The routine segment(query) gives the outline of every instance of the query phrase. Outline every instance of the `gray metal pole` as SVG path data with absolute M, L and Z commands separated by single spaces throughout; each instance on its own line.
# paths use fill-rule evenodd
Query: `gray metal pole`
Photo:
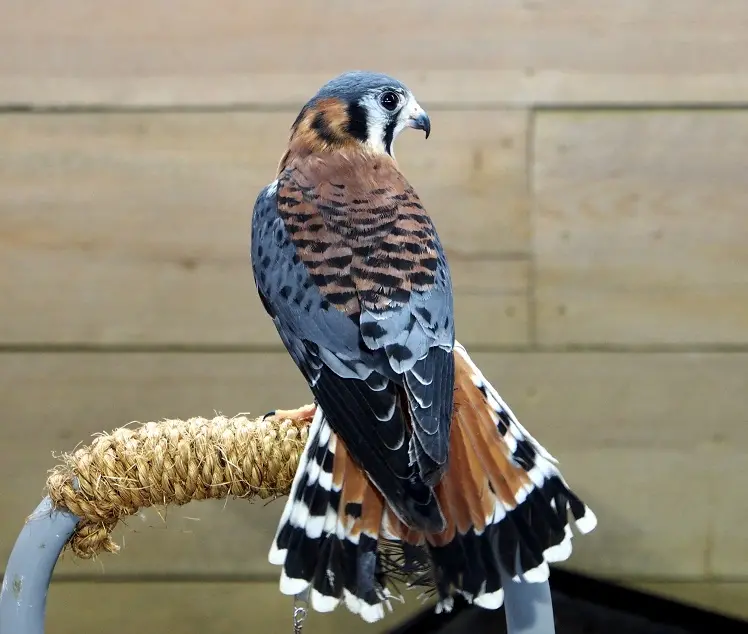
M 74 531 L 79 519 L 68 511 L 54 509 L 50 497 L 45 497 L 26 522 L 13 548 L 6 568 L 0 593 L 0 634 L 44 634 L 44 626 L 47 594 L 53 571 L 61 552 Z
M 513 581 L 510 575 L 502 569 L 501 572 L 507 628 L 508 634 L 555 634 L 555 625 L 550 586 L 548 582 L 531 582 Z

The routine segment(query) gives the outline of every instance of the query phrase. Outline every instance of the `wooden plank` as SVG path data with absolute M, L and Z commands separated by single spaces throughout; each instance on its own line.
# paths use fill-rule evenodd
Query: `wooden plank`
M 474 354 L 475 359 L 533 435 L 559 459 L 564 475 L 600 516 L 600 529 L 578 541 L 570 566 L 616 577 L 699 578 L 717 571 L 748 575 L 748 562 L 739 514 L 727 505 L 743 498 L 739 467 L 748 452 L 744 420 L 745 371 L 748 355 Z M 0 447 L 4 447 L 0 471 L 0 494 L 5 518 L 17 518 L 0 525 L 0 561 L 6 561 L 17 531 L 42 492 L 47 470 L 56 462 L 50 452 L 68 450 L 94 433 L 133 421 L 248 411 L 258 415 L 276 407 L 291 407 L 311 400 L 307 388 L 286 353 L 165 354 L 129 353 L 4 354 L 0 356 L 0 398 L 6 423 L 0 426 Z M 282 500 L 265 506 L 232 500 L 226 504 L 205 502 L 168 511 L 166 523 L 153 511 L 131 519 L 115 536 L 125 547 L 119 556 L 103 556 L 99 563 L 79 562 L 67 557 L 59 566 L 59 574 L 197 574 L 277 574 L 265 559 L 281 511 Z M 704 500 L 687 522 L 682 522 L 683 500 Z
M 461 260 L 451 257 L 450 263 L 453 279 L 455 298 L 455 321 L 459 340 L 465 345 L 488 346 L 512 344 L 526 345 L 530 342 L 528 295 L 529 278 L 528 264 L 524 261 Z
M 0 490 L 4 517 L 16 519 L 0 526 L 0 561 L 5 562 L 18 531 L 43 491 L 47 470 L 58 462 L 51 453 L 71 450 L 80 442 L 89 442 L 92 434 L 135 421 L 155 420 L 203 415 L 211 418 L 216 410 L 229 415 L 248 411 L 257 416 L 277 407 L 294 407 L 312 400 L 304 380 L 286 353 L 270 354 L 8 354 L 0 356 L 0 400 L 3 404 L 4 423 L 0 426 L 0 445 L 3 457 L 0 467 Z M 62 574 L 118 574 L 127 572 L 174 573 L 275 573 L 279 570 L 267 563 L 267 555 L 282 509 L 282 499 L 267 505 L 239 500 L 198 503 L 179 508 L 169 508 L 164 520 L 155 509 L 129 519 L 115 537 L 124 548 L 119 556 L 104 556 L 99 563 L 81 562 L 68 555 L 57 568 Z
M 256 297 L 247 248 L 252 203 L 258 191 L 272 179 L 293 118 L 290 113 L 237 113 L 22 115 L 0 117 L 0 270 L 14 272 L 0 276 L 0 343 L 277 344 L 277 334 Z M 434 215 L 455 271 L 458 317 L 466 326 L 465 341 L 519 344 L 527 341 L 527 265 L 520 256 L 528 250 L 528 197 L 524 167 L 526 114 L 515 112 L 463 113 L 439 113 L 435 118 L 435 143 L 425 143 L 420 135 L 404 135 L 402 167 Z M 476 254 L 488 258 L 484 265 L 475 265 Z
M 663 582 L 625 581 L 624 584 L 635 589 L 678 601 L 704 609 L 724 614 L 735 618 L 748 619 L 748 581 L 721 582 L 717 581 L 693 582 Z
M 168 115 L 132 115 L 10 116 L 0 118 L 0 233 L 2 270 L 15 272 L 1 277 L 3 320 L 0 341 L 19 341 L 113 343 L 124 342 L 266 343 L 278 337 L 257 300 L 248 255 L 248 238 L 252 204 L 259 189 L 273 179 L 279 151 L 287 138 L 288 115 Z
M 279 594 L 275 583 L 180 583 L 54 583 L 48 599 L 48 633 L 53 634 L 77 634 L 82 631 L 105 631 L 114 634 L 128 634 L 133 631 L 174 631 L 180 634 L 227 633 L 249 628 L 257 631 L 286 632 L 290 618 L 290 599 Z M 740 618 L 748 618 L 748 583 L 688 582 L 638 582 L 626 583 L 634 588 Z M 311 613 L 303 630 L 312 634 L 324 632 L 331 634 L 349 632 L 360 626 L 355 617 L 342 607 L 331 614 Z M 408 614 L 419 610 L 419 603 L 408 593 L 405 605 L 394 604 L 394 612 L 379 624 L 367 626 L 367 632 L 385 632 L 406 619 Z
M 524 111 L 495 110 L 485 111 L 460 110 L 455 112 L 439 111 L 432 113 L 432 134 L 424 145 L 421 135 L 401 134 L 397 142 L 397 159 L 406 175 L 424 200 L 452 258 L 465 255 L 506 253 L 523 256 L 529 252 L 530 201 L 527 178 L 528 114 Z
M 562 566 L 585 571 L 590 574 L 618 578 L 622 577 L 684 579 L 703 579 L 707 574 L 706 564 L 712 549 L 711 535 L 712 518 L 695 503 L 688 506 L 700 510 L 688 514 L 688 521 L 684 521 L 684 500 L 706 500 L 715 480 L 712 463 L 705 459 L 714 453 L 706 449 L 683 450 L 623 447 L 555 451 L 566 480 L 594 511 L 598 518 L 598 527 L 589 535 L 575 538 L 573 557 Z M 743 553 L 736 554 L 736 566 L 748 570 L 748 561 Z M 742 489 L 742 484 L 731 483 L 726 486 L 737 496 Z
M 82 632 L 107 632 L 111 634 L 128 634 L 134 631 L 151 632 L 173 632 L 181 634 L 226 634 L 243 631 L 272 632 L 291 632 L 293 599 L 279 593 L 277 583 L 205 583 L 95 583 L 53 583 L 48 599 L 47 628 L 48 634 L 78 634 Z M 304 624 L 304 634 L 342 634 L 366 627 L 366 631 L 374 634 L 387 632 L 423 607 L 417 596 L 417 590 L 406 595 L 406 603 L 393 602 L 393 612 L 375 624 L 367 625 L 343 606 L 328 614 L 310 612 Z
M 736 447 L 741 451 L 748 450 L 748 426 L 746 422 L 745 402 L 748 391 L 748 354 L 568 353 L 473 353 L 472 357 L 522 422 L 551 453 L 562 455 L 569 450 L 593 450 L 600 447 L 654 448 L 666 450 L 689 451 L 706 445 L 721 448 Z
M 745 529 L 748 524 L 748 506 L 745 502 L 745 494 L 736 489 L 740 486 L 746 486 L 746 458 L 745 453 L 737 449 L 726 454 L 719 454 L 712 457 L 711 464 L 714 473 L 713 486 L 707 507 L 714 515 L 713 526 L 713 549 L 708 563 L 711 575 L 732 578 L 740 578 L 746 575 L 746 568 L 741 562 L 744 553 L 748 552 L 748 536 Z M 741 425 L 745 426 L 748 419 L 744 408 Z M 736 424 L 742 419 L 738 418 Z
M 4 55 L 0 63 L 0 102 L 14 104 L 179 104 L 298 103 L 309 98 L 322 83 L 342 70 L 334 51 L 345 51 L 345 65 L 351 68 L 375 68 L 399 74 L 417 88 L 422 99 L 447 103 L 558 103 L 745 102 L 748 97 L 748 9 L 742 0 L 723 0 L 717 13 L 709 0 L 537 0 L 533 2 L 473 0 L 467 13 L 459 2 L 441 3 L 437 9 L 430 0 L 380 0 L 375 8 L 363 3 L 353 7 L 341 0 L 305 3 L 290 12 L 268 0 L 249 3 L 227 0 L 207 4 L 196 0 L 135 0 L 104 5 L 94 0 L 70 0 L 63 8 L 53 1 L 6 0 L 3 4 L 0 32 Z
M 748 231 L 745 203 L 748 192 L 744 166 L 748 165 L 748 114 L 732 112 L 599 112 L 539 114 L 537 121 L 533 183 L 537 194 L 533 223 L 537 268 L 538 340 L 545 344 L 745 344 L 748 340 L 748 254 L 744 238 Z

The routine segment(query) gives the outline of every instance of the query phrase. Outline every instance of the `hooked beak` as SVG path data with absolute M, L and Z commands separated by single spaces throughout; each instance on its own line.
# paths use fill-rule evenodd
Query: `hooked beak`
M 430 134 L 431 126 L 430 119 L 427 113 L 422 109 L 419 106 L 409 117 L 407 121 L 407 125 L 412 128 L 425 131 L 425 137 L 427 140 Z

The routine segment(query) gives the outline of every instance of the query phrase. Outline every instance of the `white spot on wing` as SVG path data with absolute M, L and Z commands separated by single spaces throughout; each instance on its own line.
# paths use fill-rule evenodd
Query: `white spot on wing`
M 450 613 L 452 611 L 454 604 L 454 599 L 450 596 L 440 601 L 436 604 L 435 609 L 436 614 L 446 613 Z
M 596 527 L 597 523 L 597 519 L 594 513 L 587 507 L 585 510 L 585 515 L 579 519 L 575 521 L 576 528 L 583 534 L 586 534 L 592 531 Z
M 330 612 L 334 610 L 340 602 L 340 600 L 334 597 L 324 595 L 315 589 L 312 589 L 310 595 L 311 604 L 313 609 L 319 612 Z
M 330 491 L 332 488 L 332 472 L 326 471 L 321 471 L 319 478 L 319 483 L 318 481 L 319 486 L 325 490 Z
M 321 536 L 325 524 L 326 516 L 322 515 L 317 515 L 313 516 L 310 516 L 305 525 L 305 532 L 308 537 L 315 539 Z
M 544 551 L 544 558 L 550 563 L 560 562 L 568 559 L 572 552 L 572 532 L 570 526 L 567 524 L 565 528 L 565 538 L 558 544 L 549 548 Z
M 308 462 L 307 456 L 309 447 L 316 445 L 319 431 L 324 419 L 324 415 L 321 408 L 317 407 L 309 429 L 309 434 L 307 443 L 300 457 L 299 463 L 291 488 L 289 495 L 283 510 L 268 558 L 271 564 L 281 565 L 285 562 L 286 550 L 281 550 L 277 548 L 277 540 L 281 530 L 289 520 L 296 504 L 295 495 L 301 480 L 306 470 Z
M 304 591 L 310 584 L 302 579 L 294 579 L 287 576 L 284 569 L 281 574 L 280 585 L 280 590 L 283 595 L 295 595 Z
M 282 565 L 285 563 L 288 551 L 285 549 L 279 549 L 275 541 L 271 544 L 271 548 L 268 557 L 269 563 L 276 565 Z
M 307 471 L 308 476 L 307 487 L 317 482 L 321 469 L 319 465 L 314 458 L 309 463 Z
M 319 437 L 319 446 L 326 446 L 329 442 L 331 434 L 331 429 L 329 424 L 325 420 L 320 428 Z
M 521 579 L 525 582 L 532 583 L 542 583 L 548 580 L 550 572 L 548 564 L 544 562 L 538 566 L 520 574 Z
M 476 605 L 485 609 L 498 609 L 503 605 L 504 599 L 504 593 L 502 588 L 498 590 L 490 593 L 483 593 L 476 597 L 473 601 Z
M 363 601 L 361 601 L 362 606 L 359 613 L 363 620 L 369 623 L 376 622 L 384 617 L 384 606 L 380 603 L 374 605 L 370 605 Z

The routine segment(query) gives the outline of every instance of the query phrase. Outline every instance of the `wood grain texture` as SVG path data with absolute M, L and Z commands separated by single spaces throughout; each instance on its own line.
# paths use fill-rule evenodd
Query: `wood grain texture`
M 729 574 L 748 578 L 740 504 L 744 481 L 740 470 L 748 456 L 744 402 L 747 355 L 543 354 L 481 354 L 473 357 L 531 433 L 559 460 L 566 479 L 599 515 L 599 527 L 592 535 L 577 539 L 570 567 L 615 577 L 698 578 L 708 574 Z M 248 411 L 256 416 L 276 407 L 292 407 L 311 401 L 301 376 L 285 353 L 262 354 L 18 353 L 0 355 L 0 399 L 7 424 L 0 426 L 0 484 L 4 517 L 18 519 L 0 525 L 0 561 L 5 561 L 22 522 L 41 494 L 47 471 L 56 461 L 50 453 L 70 449 L 93 433 L 138 420 Z M 275 574 L 265 557 L 281 511 L 281 500 L 266 506 L 231 500 L 227 505 L 202 503 L 169 510 L 165 524 L 154 511 L 132 518 L 115 536 L 125 547 L 119 556 L 103 556 L 99 564 L 65 559 L 58 571 L 64 575 L 130 574 Z
M 526 261 L 459 260 L 451 257 L 449 261 L 452 275 L 455 297 L 455 321 L 458 339 L 463 345 L 490 346 L 513 344 L 526 345 L 530 343 L 528 298 L 529 290 L 529 267 Z
M 140 631 L 149 633 L 166 632 L 177 634 L 233 634 L 244 631 L 255 632 L 284 633 L 292 631 L 293 598 L 280 594 L 277 583 L 212 583 L 208 582 L 182 583 L 66 583 L 52 583 L 48 601 L 46 633 L 51 634 L 77 634 L 81 632 L 123 634 Z M 304 624 L 304 634 L 345 634 L 362 629 L 362 620 L 342 606 L 332 613 L 310 613 Z M 406 595 L 406 604 L 393 602 L 393 612 L 375 624 L 367 625 L 365 631 L 377 634 L 386 632 L 423 607 L 414 590 Z
M 580 103 L 585 102 L 734 102 L 748 99 L 748 8 L 742 0 L 722 0 L 719 11 L 713 11 L 711 0 L 513 0 L 471 0 L 467 12 L 459 2 L 434 4 L 428 0 L 381 0 L 375 7 L 364 3 L 353 6 L 343 0 L 307 2 L 290 12 L 270 1 L 217 0 L 209 5 L 198 0 L 134 0 L 104 4 L 91 0 L 72 0 L 63 7 L 53 1 L 6 0 L 0 10 L 0 36 L 4 53 L 0 65 L 0 102 L 14 104 L 172 104 L 299 103 L 330 77 L 342 71 L 337 52 L 345 51 L 345 66 L 395 72 L 418 89 L 424 102 Z
M 624 581 L 625 585 L 649 593 L 678 601 L 701 608 L 738 618 L 748 619 L 748 582 L 721 582 L 715 581 L 693 582 L 644 582 L 640 581 L 630 582 Z
M 744 452 L 737 449 L 724 455 L 717 456 L 711 463 L 714 473 L 712 495 L 714 515 L 713 552 L 708 562 L 710 575 L 732 578 L 744 578 L 747 572 L 741 562 L 743 553 L 748 552 L 748 533 L 745 528 L 748 524 L 748 506 L 744 492 L 745 484 L 748 480 L 748 461 Z M 742 419 L 745 426 L 748 415 L 744 411 Z M 742 490 L 737 489 L 742 486 Z
M 198 416 L 213 417 L 216 410 L 230 416 L 244 411 L 255 417 L 276 408 L 295 407 L 313 400 L 304 380 L 288 356 L 281 352 L 267 355 L 235 354 L 82 354 L 0 355 L 0 395 L 4 420 L 1 429 L 0 495 L 4 517 L 16 519 L 0 526 L 0 561 L 4 564 L 23 521 L 42 494 L 48 469 L 58 462 L 51 454 L 72 449 L 79 443 L 89 443 L 93 434 L 137 421 Z M 104 556 L 99 562 L 83 562 L 67 556 L 56 572 L 66 574 L 121 574 L 130 572 L 231 574 L 278 571 L 267 563 L 267 555 L 282 509 L 282 499 L 268 505 L 238 500 L 196 503 L 179 508 L 169 508 L 164 520 L 155 509 L 131 518 L 117 532 L 116 541 L 125 547 L 119 556 Z
M 734 448 L 748 452 L 748 412 L 745 407 L 748 390 L 748 354 L 654 353 L 518 353 L 472 353 L 472 357 L 519 418 L 552 454 L 572 450 L 592 450 L 602 447 L 619 447 L 681 451 L 688 452 L 703 447 Z
M 547 344 L 745 344 L 748 340 L 748 249 L 744 246 L 748 231 L 746 166 L 748 162 L 748 113 L 716 112 L 650 112 L 542 113 L 537 118 L 533 183 L 536 195 L 533 223 L 537 271 L 538 341 Z
M 141 113 L 123 114 L 8 115 L 0 117 L 0 285 L 0 343 L 169 344 L 278 344 L 277 334 L 257 299 L 249 261 L 249 227 L 252 205 L 259 190 L 272 179 L 294 115 L 287 113 L 236 113 L 190 114 Z M 497 112 L 489 114 L 439 113 L 434 117 L 434 142 L 404 133 L 402 168 L 435 218 L 455 272 L 459 320 L 466 324 L 464 341 L 519 344 L 527 342 L 527 264 L 520 259 L 527 250 L 528 209 L 524 167 L 525 113 Z M 484 266 L 473 262 L 475 254 L 488 258 Z
M 397 139 L 395 151 L 400 167 L 418 193 L 444 241 L 453 261 L 456 256 L 503 253 L 526 255 L 530 249 L 530 197 L 527 180 L 527 159 L 528 115 L 526 111 L 495 110 L 487 111 L 458 110 L 454 112 L 438 111 L 431 113 L 432 132 L 425 144 L 419 135 L 403 133 Z
M 253 631 L 282 632 L 290 631 L 291 600 L 279 594 L 275 583 L 101 583 L 53 583 L 48 602 L 48 634 L 78 634 L 82 632 L 108 632 L 112 634 L 128 634 L 133 631 L 158 632 L 173 632 L 177 634 L 229 634 L 248 629 Z M 642 582 L 627 582 L 634 588 L 740 618 L 748 618 L 748 583 Z M 312 634 L 343 634 L 361 627 L 356 618 L 341 608 L 330 614 L 313 614 L 308 617 L 303 631 Z M 407 595 L 405 605 L 395 604 L 393 613 L 381 622 L 366 628 L 371 633 L 385 632 L 421 607 L 413 596 Z
M 133 631 L 170 632 L 177 634 L 232 634 L 243 629 L 272 632 L 287 632 L 289 627 L 292 600 L 279 594 L 275 583 L 99 583 L 53 583 L 48 602 L 48 634 L 78 634 L 82 631 L 128 634 Z M 639 582 L 626 582 L 630 587 L 736 617 L 748 619 L 748 583 L 690 582 Z M 303 630 L 312 634 L 336 634 L 353 631 L 361 625 L 343 607 L 330 614 L 311 614 Z M 394 612 L 381 622 L 366 627 L 371 633 L 385 632 L 421 607 L 412 595 L 406 595 L 406 604 L 394 604 Z
M 598 527 L 591 534 L 575 539 L 573 556 L 563 566 L 614 579 L 621 577 L 684 579 L 704 578 L 707 573 L 707 564 L 712 553 L 713 508 L 709 496 L 717 482 L 711 460 L 716 452 L 703 448 L 693 450 L 619 447 L 554 451 L 566 480 L 595 512 L 598 519 Z M 748 562 L 743 554 L 736 553 L 736 566 L 748 571 Z M 742 488 L 742 484 L 726 484 L 736 495 Z M 532 433 L 542 439 L 541 432 L 531 428 Z

